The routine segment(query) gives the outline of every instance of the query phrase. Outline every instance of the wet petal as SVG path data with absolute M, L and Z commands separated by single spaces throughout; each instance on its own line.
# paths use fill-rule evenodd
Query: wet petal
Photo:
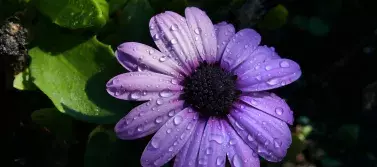
M 290 129 L 286 123 L 274 117 L 263 112 L 248 105 L 239 103 L 234 105 L 236 108 L 232 110 L 228 117 L 230 122 L 234 128 L 241 137 L 252 149 L 257 151 L 257 153 L 265 159 L 272 162 L 277 162 L 282 160 L 285 156 L 290 145 L 292 141 Z
M 252 150 L 242 139 L 228 123 L 228 122 L 224 121 L 222 122 L 229 137 L 228 145 L 227 150 L 227 156 L 230 163 L 232 167 L 242 167 L 244 166 L 259 167 L 260 165 L 259 159 L 257 153 Z
M 180 82 L 176 78 L 162 74 L 151 72 L 129 72 L 116 76 L 110 80 L 107 84 L 107 90 L 109 94 L 117 98 L 126 100 L 143 101 L 152 99 L 160 97 L 169 97 L 180 92 L 184 88 L 178 84 Z
M 142 44 L 134 42 L 129 42 L 121 44 L 116 51 L 116 56 L 118 60 L 127 70 L 132 71 L 150 71 L 160 73 L 177 77 L 181 76 L 187 72 L 175 62 L 168 57 L 157 50 L 149 46 Z
M 236 33 L 229 42 L 226 47 L 221 60 L 221 65 L 222 67 L 231 71 L 247 58 L 247 57 L 253 53 L 259 44 L 261 40 L 261 36 L 255 30 L 251 29 L 242 29 L 242 30 Z
M 193 132 L 198 121 L 198 113 L 193 111 L 191 108 L 186 108 L 180 112 L 172 118 L 168 120 L 166 124 L 161 127 L 153 137 L 146 147 L 142 155 L 141 160 L 141 166 L 162 166 L 174 157 L 180 150 L 182 148 Z
M 199 120 L 192 135 L 181 150 L 177 155 L 175 159 L 174 166 L 175 167 L 192 167 L 196 166 L 198 154 L 200 146 L 201 141 L 206 123 L 206 120 Z
M 185 9 L 185 14 L 186 20 L 192 36 L 194 40 L 194 43 L 198 51 L 201 58 L 209 62 L 215 62 L 216 58 L 217 48 L 217 42 L 214 27 L 212 22 L 205 12 L 195 7 L 189 7 Z
M 293 123 L 293 113 L 288 105 L 285 101 L 285 100 L 280 98 L 276 95 L 272 93 L 264 92 L 254 92 L 252 93 L 245 93 L 241 95 L 240 100 L 264 112 L 281 120 L 287 123 L 292 125 Z
M 127 115 L 116 124 L 115 129 L 116 134 L 119 138 L 128 140 L 133 139 L 144 137 L 153 133 L 157 131 L 161 127 L 172 117 L 177 113 L 183 109 L 184 101 L 178 99 L 180 95 L 175 95 L 168 98 L 160 98 L 154 99 L 138 106 L 130 111 Z
M 245 92 L 254 91 L 259 91 L 268 90 L 284 86 L 293 82 L 298 79 L 301 75 L 301 71 L 299 65 L 295 62 L 291 60 L 287 59 L 274 59 L 269 61 L 264 62 L 254 68 L 252 68 L 243 74 L 238 76 L 237 85 L 240 90 Z
M 226 133 L 224 128 L 219 119 L 212 117 L 207 121 L 207 124 L 201 141 L 198 160 L 198 166 L 214 167 L 217 166 L 225 166 L 226 156 L 226 142 L 228 137 Z
M 185 20 L 183 17 L 173 12 L 165 12 L 155 16 L 151 19 L 149 24 L 150 28 L 150 32 L 152 36 L 155 43 L 162 53 L 176 61 L 178 65 L 190 72 L 193 68 L 197 67 L 198 63 L 198 54 L 193 43 L 190 33 Z
M 274 48 L 265 46 L 258 46 L 254 52 L 246 58 L 246 60 L 239 65 L 235 70 L 234 68 L 234 73 L 237 75 L 241 75 L 250 70 L 251 69 L 259 68 L 258 66 L 262 65 L 260 64 L 262 63 L 273 59 L 277 59 L 280 58 L 274 50 Z
M 226 22 L 222 22 L 215 25 L 214 24 L 217 41 L 217 50 L 216 61 L 222 60 L 221 59 L 222 55 L 228 43 L 235 33 L 235 29 L 233 25 L 231 24 L 227 24 Z

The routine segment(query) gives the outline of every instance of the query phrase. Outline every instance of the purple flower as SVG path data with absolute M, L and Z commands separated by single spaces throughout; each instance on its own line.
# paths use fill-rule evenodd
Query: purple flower
M 236 33 L 233 25 L 223 22 L 214 25 L 205 13 L 196 7 L 190 7 L 185 9 L 185 17 L 170 11 L 156 15 L 150 21 L 150 32 L 159 50 L 139 43 L 127 42 L 120 45 L 116 52 L 117 59 L 125 68 L 131 72 L 118 75 L 110 80 L 107 84 L 107 91 L 114 97 L 125 100 L 146 101 L 135 108 L 116 124 L 115 131 L 119 138 L 129 140 L 144 137 L 153 133 L 155 134 L 143 152 L 141 159 L 141 166 L 161 166 L 176 156 L 174 166 L 178 167 L 195 166 L 225 166 L 226 155 L 233 167 L 242 166 L 259 166 L 258 155 L 269 161 L 276 162 L 283 160 L 292 141 L 288 124 L 293 124 L 293 114 L 286 102 L 274 94 L 265 91 L 286 85 L 298 79 L 302 75 L 299 65 L 292 60 L 281 58 L 272 47 L 260 46 L 261 37 L 254 29 L 243 29 Z

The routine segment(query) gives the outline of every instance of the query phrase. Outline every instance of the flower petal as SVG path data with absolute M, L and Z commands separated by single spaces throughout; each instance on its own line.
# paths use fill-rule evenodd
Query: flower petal
M 177 155 L 175 159 L 174 166 L 175 167 L 183 167 L 196 166 L 200 143 L 201 140 L 203 135 L 204 129 L 206 124 L 206 120 L 202 119 L 203 120 L 199 120 L 192 135 L 181 150 Z
M 172 117 L 178 112 L 182 110 L 183 108 L 184 101 L 178 100 L 179 95 L 175 95 L 169 98 L 162 98 L 154 99 L 150 101 L 140 105 L 133 109 L 123 118 L 116 124 L 115 129 L 116 134 L 119 138 L 127 140 L 140 138 L 151 134 L 157 131 L 161 127 Z
M 285 100 L 272 93 L 264 92 L 254 92 L 252 93 L 246 93 L 241 95 L 240 100 L 264 112 L 281 120 L 291 125 L 293 124 L 293 113 L 290 109 L 290 108 L 285 101 Z
M 235 33 L 235 29 L 233 25 L 231 24 L 227 24 L 226 22 L 222 22 L 215 25 L 214 25 L 217 38 L 217 50 L 216 61 L 222 60 L 221 59 L 226 46 Z
M 122 43 L 117 49 L 116 52 L 116 56 L 121 65 L 123 65 L 127 70 L 132 71 L 150 71 L 178 77 L 182 76 L 183 74 L 187 74 L 187 72 L 175 62 L 157 50 L 149 46 L 140 43 L 132 42 Z
M 150 32 L 156 44 L 160 51 L 177 62 L 179 66 L 181 66 L 189 72 L 194 68 L 198 66 L 198 54 L 195 48 L 188 28 L 184 18 L 181 16 L 173 12 L 166 12 L 157 15 L 152 18 L 149 23 L 150 27 Z
M 234 128 L 241 137 L 252 149 L 257 151 L 258 154 L 267 160 L 273 162 L 277 162 L 282 160 L 285 156 L 290 145 L 292 141 L 291 134 L 290 130 L 286 123 L 278 119 L 259 110 L 245 104 L 240 103 L 233 105 L 237 108 L 231 110 L 230 115 L 228 115 L 228 119 Z
M 153 137 L 146 147 L 142 155 L 141 160 L 141 166 L 162 166 L 174 157 L 180 150 L 184 145 L 189 138 L 195 128 L 196 124 L 197 124 L 199 115 L 190 108 L 186 108 L 180 112 L 172 118 L 168 120 L 166 124 L 161 127 Z
M 242 139 L 235 131 L 228 122 L 224 121 L 222 121 L 223 124 L 225 128 L 226 132 L 229 136 L 229 140 L 228 144 L 227 155 L 229 161 L 232 167 L 240 167 L 244 166 L 259 167 L 260 165 L 259 159 L 257 153 L 254 152 Z
M 276 59 L 280 58 L 274 50 L 274 48 L 265 46 L 258 46 L 254 52 L 246 58 L 246 60 L 239 65 L 235 70 L 234 68 L 234 73 L 237 75 L 241 75 L 248 71 L 249 70 L 255 68 L 259 68 L 256 66 L 260 66 L 261 63 L 274 59 Z
M 208 121 L 201 141 L 199 153 L 198 166 L 214 167 L 217 166 L 225 166 L 226 156 L 226 142 L 228 137 L 226 133 L 224 128 L 219 119 L 212 117 L 210 117 Z
M 299 65 L 295 62 L 291 60 L 287 59 L 274 59 L 269 61 L 260 64 L 246 72 L 244 74 L 238 75 L 237 85 L 240 90 L 245 92 L 254 91 L 260 91 L 272 89 L 280 87 L 293 82 L 298 79 L 301 75 L 301 71 Z
M 202 59 L 212 63 L 213 61 L 214 63 L 216 59 L 217 47 L 217 41 L 216 39 L 214 27 L 212 22 L 205 12 L 195 7 L 189 7 L 185 9 L 185 14 L 186 20 L 192 36 L 193 37 L 195 42 L 194 43 Z
M 121 74 L 113 78 L 106 84 L 108 93 L 113 96 L 117 98 L 126 100 L 143 101 L 152 99 L 160 97 L 169 97 L 180 92 L 184 88 L 177 83 L 181 82 L 173 77 L 162 74 L 150 72 L 130 72 L 128 73 Z
M 252 54 L 259 44 L 261 40 L 261 36 L 255 30 L 251 29 L 242 29 L 242 30 L 238 32 L 235 34 L 227 45 L 223 54 L 221 61 L 221 66 L 226 69 L 230 71 L 231 71 L 247 58 L 248 56 Z

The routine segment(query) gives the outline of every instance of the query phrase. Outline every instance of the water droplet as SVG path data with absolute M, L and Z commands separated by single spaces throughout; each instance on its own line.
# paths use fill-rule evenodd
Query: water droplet
M 186 129 L 189 130 L 193 128 L 194 124 L 194 123 L 191 122 L 191 124 L 190 122 Z
M 198 162 L 200 165 L 206 165 L 207 163 L 205 159 L 204 158 L 200 158 Z
M 136 100 L 140 98 L 142 93 L 140 90 L 135 90 L 137 91 L 132 92 L 130 96 L 132 98 L 130 99 Z
M 159 105 L 163 104 L 163 101 L 161 99 L 157 99 L 156 102 L 157 105 Z
M 274 138 L 273 143 L 274 141 L 274 145 L 276 148 L 280 148 L 282 144 L 282 141 L 278 140 L 280 139 Z
M 156 118 L 155 121 L 157 124 L 161 123 L 162 121 L 162 117 L 160 116 Z
M 245 49 L 249 47 L 249 45 L 245 45 L 244 47 Z
M 257 105 L 258 102 L 254 99 L 251 99 L 251 104 L 253 105 Z
M 209 140 L 210 141 L 214 141 L 218 143 L 219 144 L 223 143 L 224 139 L 223 136 L 214 134 L 212 135 L 211 136 Z
M 268 146 L 270 142 L 267 140 L 266 140 L 264 144 L 266 146 Z
M 176 45 L 177 41 L 176 39 L 172 39 L 171 38 L 170 43 L 174 45 L 175 43 Z
M 126 125 L 130 124 L 132 121 L 132 119 L 130 118 L 126 118 Z
M 169 129 L 165 132 L 169 134 L 170 132 L 171 134 L 172 129 Z
M 232 159 L 232 163 L 234 166 L 235 167 L 241 167 L 242 166 L 242 162 L 241 158 L 237 155 L 234 155 Z
M 173 115 L 174 117 L 175 112 L 174 108 L 173 110 L 169 111 L 168 116 L 172 117 Z
M 172 144 L 175 146 L 179 143 L 177 141 Z
M 141 65 L 138 65 L 137 69 L 139 72 L 146 71 L 148 68 L 148 66 L 144 64 L 139 64 Z
M 172 31 L 176 31 L 178 29 L 178 25 L 174 24 L 170 27 L 171 32 Z
M 262 79 L 260 75 L 255 78 L 259 81 L 263 80 Z
M 236 140 L 234 139 L 230 139 L 229 144 L 231 145 L 235 145 L 236 144 Z
M 210 147 L 209 146 L 206 150 L 206 154 L 209 155 L 213 153 L 213 149 Z
M 250 142 L 254 141 L 254 138 L 249 134 L 247 137 L 247 138 Z
M 176 118 L 175 116 L 173 121 L 175 125 L 179 125 L 183 120 L 183 118 L 181 116 L 177 115 Z
M 138 126 L 137 131 L 142 132 L 144 130 L 144 126 L 143 125 L 139 125 L 141 126 Z
M 174 147 L 172 146 L 170 147 L 169 148 L 168 150 L 170 151 L 170 152 L 174 150 Z
M 150 28 L 152 30 L 156 29 L 155 28 L 154 25 L 150 25 L 149 29 Z
M 152 147 L 157 148 L 159 147 L 159 144 L 158 139 L 152 139 L 151 144 Z
M 170 97 L 174 94 L 173 93 L 172 91 L 168 89 L 165 89 L 163 90 L 158 94 L 162 97 L 166 97 L 164 98 L 169 97 Z
M 216 162 L 217 165 L 223 165 L 225 161 L 224 157 L 217 157 Z
M 155 34 L 153 37 L 154 40 L 159 40 L 160 39 L 160 35 L 159 34 Z
M 271 70 L 273 68 L 269 65 L 268 65 L 264 68 L 267 70 Z
M 194 30 L 195 34 L 199 35 L 201 31 L 199 30 L 201 29 L 197 28 L 195 29 Z
M 150 51 L 149 51 L 150 56 L 151 55 L 155 52 L 152 48 Z
M 275 109 L 275 113 L 278 115 L 282 115 L 284 110 L 281 108 L 279 107 Z
M 173 80 L 172 78 L 171 83 L 175 85 L 178 84 L 178 80 L 174 79 Z
M 241 130 L 244 130 L 244 128 L 237 122 L 235 123 L 237 127 Z
M 275 78 L 269 80 L 268 79 L 267 84 L 272 85 L 276 85 L 277 84 L 279 80 Z
M 163 62 L 167 60 L 167 57 L 165 56 L 163 56 L 158 59 L 160 60 L 158 61 Z
M 286 61 L 282 61 L 281 63 L 280 61 L 280 66 L 284 68 L 286 68 L 290 66 L 290 64 Z

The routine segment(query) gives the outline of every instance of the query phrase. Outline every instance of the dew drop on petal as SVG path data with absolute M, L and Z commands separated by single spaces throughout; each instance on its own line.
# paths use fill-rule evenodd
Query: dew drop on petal
M 176 118 L 175 116 L 173 121 L 175 125 L 179 125 L 183 120 L 183 118 L 181 116 L 177 115 Z
M 225 161 L 223 157 L 217 157 L 216 160 L 216 165 L 221 166 L 219 165 L 223 165 Z
M 194 30 L 195 34 L 199 35 L 200 34 L 200 30 L 201 29 L 197 28 L 195 29 Z
M 172 129 L 169 128 L 169 129 L 165 132 L 169 134 L 170 132 L 171 134 Z
M 160 116 L 156 118 L 155 121 L 157 124 L 161 123 L 162 121 L 162 117 Z
M 160 39 L 160 35 L 159 34 L 155 34 L 153 37 L 154 40 L 159 40 Z
M 194 124 L 195 123 L 189 123 L 186 129 L 189 130 L 193 128 Z
M 151 144 L 151 146 L 157 149 L 158 147 L 159 149 L 159 141 L 158 143 L 157 139 L 152 139 Z
M 209 140 L 210 141 L 214 141 L 219 144 L 223 143 L 224 139 L 223 136 L 214 134 L 212 135 L 211 136 Z
M 175 112 L 174 108 L 173 110 L 169 111 L 168 116 L 170 117 L 174 116 Z
M 150 51 L 149 51 L 150 56 L 151 55 L 155 52 L 152 48 Z
M 254 141 L 254 139 L 250 134 L 247 136 L 248 141 L 252 141 L 250 142 Z
M 142 132 L 144 130 L 144 126 L 143 125 L 139 125 L 141 126 L 138 126 L 137 131 Z
M 278 140 L 280 139 L 274 138 L 273 143 L 274 141 L 274 145 L 276 148 L 280 148 L 282 144 L 282 141 Z
M 172 31 L 176 31 L 178 29 L 178 25 L 174 24 L 170 27 L 171 32 Z
M 281 108 L 279 107 L 275 109 L 275 113 L 280 116 L 281 115 L 282 115 L 284 110 Z
M 170 152 L 174 150 L 174 147 L 172 146 L 170 147 L 169 148 L 168 150 L 170 151 Z
M 168 89 L 165 89 L 163 90 L 158 94 L 162 97 L 166 97 L 164 98 L 169 97 L 170 97 L 174 94 L 173 93 L 172 91 Z
M 268 79 L 267 84 L 271 85 L 275 85 L 278 84 L 278 79 L 274 78 L 269 80 Z
M 289 62 L 285 61 L 281 61 L 283 62 L 280 62 L 280 66 L 284 68 L 286 68 L 290 66 Z
M 229 144 L 230 145 L 235 145 L 236 144 L 236 140 L 234 139 L 230 139 Z
M 171 83 L 175 85 L 179 83 L 178 82 L 176 79 L 172 79 L 171 82 Z
M 273 68 L 269 65 L 268 65 L 264 68 L 267 70 L 271 70 Z
M 160 60 L 158 61 L 163 62 L 167 60 L 167 57 L 165 56 L 163 56 L 158 59 Z
M 242 166 L 242 162 L 241 158 L 237 155 L 234 155 L 232 159 L 232 163 L 234 166 L 235 167 L 241 167 Z
M 200 165 L 206 165 L 207 163 L 204 158 L 200 158 L 198 162 Z
M 206 154 L 209 155 L 213 153 L 213 149 L 210 147 L 209 146 L 206 150 Z
M 140 98 L 142 94 L 142 92 L 138 90 L 137 90 L 133 92 L 132 92 L 130 96 L 132 98 L 130 99 L 136 100 Z
M 174 45 L 175 43 L 176 45 L 177 41 L 176 39 L 172 39 L 171 38 L 170 43 Z
M 163 103 L 164 102 L 160 99 L 157 99 L 156 102 L 157 105 L 162 105 Z

